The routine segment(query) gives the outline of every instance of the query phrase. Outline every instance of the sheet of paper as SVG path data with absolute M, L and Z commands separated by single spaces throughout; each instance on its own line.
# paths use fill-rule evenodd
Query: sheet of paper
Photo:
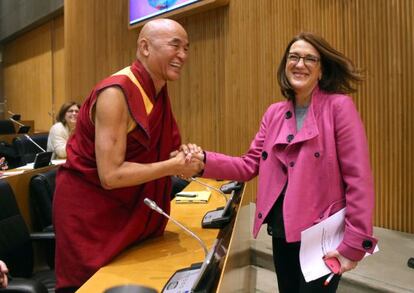
M 175 199 L 176 203 L 206 203 L 208 202 L 211 195 L 211 191 L 184 191 L 177 193 Z
M 22 174 L 24 171 L 25 170 L 21 170 L 17 171 L 6 171 L 1 175 L 4 176 L 9 176 Z
M 345 208 L 344 208 L 317 224 L 301 232 L 300 264 L 306 283 L 331 273 L 330 269 L 325 264 L 322 258 L 327 252 L 334 250 L 338 247 L 342 240 L 344 235 L 345 212 Z M 376 246 L 373 253 L 379 251 L 378 245 Z M 371 255 L 367 253 L 365 257 Z
M 301 267 L 306 283 L 331 273 L 330 269 L 325 264 L 322 257 L 328 252 L 336 249 L 342 240 L 344 231 L 345 208 L 344 208 L 321 222 L 301 232 L 300 263 Z

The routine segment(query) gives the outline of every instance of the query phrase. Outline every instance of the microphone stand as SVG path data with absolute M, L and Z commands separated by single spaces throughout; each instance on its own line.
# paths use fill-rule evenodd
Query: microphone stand
M 212 189 L 216 191 L 225 198 L 226 204 L 228 200 L 228 198 L 226 196 L 220 189 L 205 183 L 201 181 L 194 177 L 190 177 L 190 180 L 194 182 L 196 182 L 210 189 Z
M 25 137 L 36 146 L 43 152 L 46 152 L 43 148 L 32 139 L 29 135 L 25 134 L 24 135 Z
M 166 213 L 153 201 L 147 198 L 145 198 L 144 201 L 145 204 L 160 214 L 166 217 L 177 225 L 193 237 L 199 242 L 203 249 L 205 254 L 205 256 L 206 258 L 208 254 L 208 250 L 207 247 L 203 241 L 194 233 L 179 222 L 173 218 L 171 217 Z
M 213 284 L 214 278 L 218 263 L 215 260 L 215 251 L 218 246 L 218 242 L 217 240 L 210 251 L 207 250 L 207 246 L 205 244 L 197 235 L 163 211 L 155 202 L 145 197 L 144 203 L 150 208 L 162 215 L 166 217 L 185 231 L 195 238 L 196 238 L 204 250 L 205 256 L 203 263 L 192 264 L 190 267 L 178 270 L 173 274 L 163 288 L 162 292 L 174 293 L 177 292 L 210 292 Z
M 201 223 L 203 228 L 216 228 L 220 229 L 230 222 L 233 210 L 231 208 L 232 200 L 234 196 L 234 190 L 233 190 L 229 200 L 227 197 L 219 188 L 214 187 L 199 180 L 193 177 L 190 177 L 191 180 L 196 182 L 208 188 L 216 191 L 225 198 L 226 202 L 225 207 L 220 207 L 215 210 L 207 212 L 204 216 Z

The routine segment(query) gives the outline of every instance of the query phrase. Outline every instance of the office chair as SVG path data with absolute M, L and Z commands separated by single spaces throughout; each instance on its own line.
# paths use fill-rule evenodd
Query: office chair
M 57 169 L 53 169 L 43 173 L 39 173 L 31 178 L 29 186 L 30 196 L 30 204 L 34 231 L 45 232 L 55 232 L 52 223 L 52 208 L 53 196 L 55 188 L 55 178 Z M 41 244 L 43 244 L 47 263 L 49 267 L 54 268 L 54 261 L 55 243 L 54 239 Z
M 16 133 L 14 125 L 12 121 L 8 120 L 0 120 L 0 134 L 14 134 Z
M 46 270 L 33 272 L 34 261 L 32 241 L 35 240 L 41 241 L 46 239 L 49 240 L 54 238 L 54 233 L 34 233 L 30 234 L 18 207 L 14 194 L 6 180 L 0 180 L 0 257 L 7 265 L 12 278 L 7 292 L 12 292 L 13 286 L 17 286 L 23 282 L 31 291 L 22 291 L 25 292 L 54 292 L 55 282 L 54 270 Z M 31 279 L 37 286 L 32 286 L 19 278 L 27 279 Z M 41 288 L 40 291 L 35 291 L 37 288 Z
M 43 151 L 25 136 L 21 136 L 17 137 L 13 140 L 13 145 L 17 153 L 21 159 L 22 165 L 33 162 L 37 153 L 41 152 Z M 29 136 L 35 141 L 39 146 L 45 150 L 47 149 L 48 133 L 41 133 L 37 134 L 33 134 Z
M 187 181 L 176 176 L 171 176 L 172 191 L 171 192 L 170 196 L 170 200 L 173 200 L 174 199 L 176 194 L 184 189 L 189 183 L 189 181 Z

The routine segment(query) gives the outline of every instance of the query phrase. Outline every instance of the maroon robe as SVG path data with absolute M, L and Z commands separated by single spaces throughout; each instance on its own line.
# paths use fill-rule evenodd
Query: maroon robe
M 169 177 L 156 180 L 135 186 L 108 190 L 102 189 L 97 170 L 95 151 L 95 128 L 90 115 L 99 93 L 107 87 L 116 86 L 121 88 L 126 98 L 130 114 L 138 125 L 127 136 L 127 144 L 125 161 L 143 163 L 150 163 L 168 159 L 171 152 L 179 147 L 180 143 L 179 131 L 172 113 L 166 85 L 155 99 L 154 85 L 149 75 L 139 61 L 135 61 L 130 68 L 123 69 L 129 71 L 130 75 L 116 74 L 100 82 L 93 90 L 80 109 L 75 133 L 69 140 L 67 146 L 67 162 L 58 170 L 53 206 L 53 215 L 56 234 L 56 266 L 57 288 L 72 287 L 79 287 L 99 269 L 125 248 L 133 243 L 147 238 L 162 235 L 168 220 L 150 209 L 142 202 L 145 197 L 152 199 L 168 213 L 170 209 L 171 181 Z M 139 89 L 130 76 L 134 75 L 149 98 L 146 102 Z

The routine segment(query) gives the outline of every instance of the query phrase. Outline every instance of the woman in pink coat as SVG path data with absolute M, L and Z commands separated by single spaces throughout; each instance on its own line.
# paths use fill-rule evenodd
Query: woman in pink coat
M 363 125 L 352 99 L 345 94 L 355 91 L 351 83 L 363 80 L 350 60 L 334 49 L 322 38 L 311 33 L 301 33 L 288 44 L 278 70 L 278 81 L 281 87 L 281 91 L 287 100 L 271 105 L 263 116 L 260 128 L 246 154 L 240 157 L 234 157 L 212 152 L 204 152 L 205 167 L 203 177 L 248 181 L 258 175 L 257 201 L 253 232 L 256 237 L 262 224 L 267 223 L 268 233 L 272 236 L 274 261 L 280 292 L 336 292 L 340 276 L 336 275 L 328 286 L 323 286 L 326 277 L 306 283 L 300 269 L 299 259 L 300 239 L 301 232 L 318 222 L 322 218 L 346 206 L 345 231 L 343 242 L 335 250 L 327 253 L 326 257 L 337 257 L 341 266 L 340 273 L 353 269 L 366 253 L 372 253 L 377 241 L 372 235 L 372 215 L 374 204 L 374 191 L 367 142 Z

